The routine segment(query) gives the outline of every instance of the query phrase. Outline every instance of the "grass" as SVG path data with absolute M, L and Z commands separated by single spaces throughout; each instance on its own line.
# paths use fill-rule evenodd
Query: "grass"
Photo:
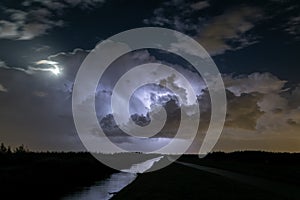
M 0 152 L 0 185 L 1 199 L 59 199 L 69 193 L 72 193 L 106 178 L 116 171 L 102 164 L 88 153 L 36 153 L 25 151 L 21 149 L 17 151 L 4 151 Z M 222 176 L 213 174 L 181 165 L 177 163 L 174 163 L 169 166 L 161 170 L 144 174 L 139 174 L 136 180 L 116 195 L 113 199 L 165 199 L 213 199 L 247 199 L 251 200 L 262 199 L 294 199 L 288 198 L 284 195 L 279 195 L 274 191 L 267 191 L 254 186 L 243 183 L 237 182 Z M 300 198 L 300 154 L 256 152 L 238 152 L 226 154 L 220 152 L 210 154 L 203 159 L 199 159 L 196 155 L 186 155 L 181 157 L 178 161 L 185 162 L 222 169 L 264 179 L 292 185 L 299 188 L 299 194 L 293 195 Z M 137 163 L 149 158 L 157 157 L 159 155 L 148 155 L 145 157 L 134 153 L 132 154 L 118 154 L 113 156 L 116 158 L 124 158 L 129 160 L 133 163 Z M 282 192 L 288 191 L 288 188 L 281 188 Z
M 200 160 L 197 156 L 184 156 L 179 160 L 181 161 L 214 167 L 257 177 L 262 177 L 269 180 L 293 184 L 293 187 L 299 187 L 299 194 L 287 194 L 289 188 L 281 188 L 283 194 L 279 195 L 276 191 L 268 191 L 255 186 L 245 184 L 217 175 L 191 168 L 175 163 L 161 170 L 139 175 L 135 181 L 124 189 L 113 198 L 114 200 L 125 199 L 145 199 L 170 199 L 174 200 L 179 199 L 231 199 L 248 199 L 250 200 L 271 199 L 275 200 L 280 199 L 299 199 L 300 195 L 299 172 L 300 167 L 299 154 L 278 154 L 259 152 L 239 152 L 230 154 L 216 153 L 210 155 L 204 159 Z

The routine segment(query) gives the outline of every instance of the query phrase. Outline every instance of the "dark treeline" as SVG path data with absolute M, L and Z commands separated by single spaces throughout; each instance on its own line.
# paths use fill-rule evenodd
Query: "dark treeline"
M 29 150 L 23 145 L 17 147 L 12 150 L 10 146 L 5 146 L 4 143 L 1 143 L 0 146 L 0 154 L 3 154 L 1 155 L 5 154 L 18 153 L 22 153 L 29 152 Z

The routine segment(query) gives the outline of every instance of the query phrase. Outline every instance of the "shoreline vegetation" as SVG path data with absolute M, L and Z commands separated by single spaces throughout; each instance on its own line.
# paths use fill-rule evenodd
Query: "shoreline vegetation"
M 29 199 L 59 199 L 68 194 L 76 192 L 84 187 L 92 186 L 97 181 L 106 179 L 112 174 L 119 171 L 110 168 L 96 160 L 89 152 L 31 152 L 23 146 L 18 147 L 12 150 L 1 143 L 0 148 L 0 180 L 1 194 L 4 199 L 31 198 Z M 139 174 L 136 180 L 119 192 L 114 195 L 113 199 L 198 199 L 201 197 L 215 199 L 284 199 L 283 197 L 276 195 L 269 191 L 267 192 L 254 187 L 234 182 L 223 177 L 211 174 L 183 166 L 177 163 L 174 163 L 169 166 L 158 171 L 143 174 Z M 248 175 L 295 186 L 300 188 L 300 153 L 277 153 L 253 151 L 227 153 L 219 152 L 211 153 L 201 160 L 197 155 L 184 155 L 178 161 L 221 169 Z M 130 159 L 132 154 L 137 155 L 136 153 L 127 153 L 123 154 L 115 154 L 114 157 L 125 155 Z M 151 159 L 160 155 L 149 154 L 147 158 Z M 133 164 L 141 161 L 132 159 Z M 282 188 L 282 190 L 288 190 L 288 188 Z M 248 196 L 242 196 L 247 192 Z
M 21 151 L 0 152 L 0 181 L 1 195 L 7 197 L 3 199 L 16 199 L 20 198 L 39 199 L 58 199 L 65 195 L 76 191 L 82 187 L 92 185 L 97 181 L 108 178 L 111 174 L 117 171 L 100 163 L 88 153 L 82 152 L 77 153 L 73 152 L 64 153 L 62 152 L 30 152 L 22 147 Z

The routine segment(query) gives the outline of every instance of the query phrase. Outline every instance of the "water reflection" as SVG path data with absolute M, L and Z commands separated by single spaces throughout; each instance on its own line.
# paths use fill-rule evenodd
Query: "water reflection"
M 80 191 L 72 194 L 66 197 L 62 198 L 62 200 L 98 200 L 96 199 L 103 200 L 107 200 L 109 199 L 115 194 L 128 185 L 133 181 L 134 181 L 137 176 L 137 173 L 142 173 L 151 168 L 155 162 L 158 162 L 161 158 L 162 160 L 163 156 L 159 156 L 161 157 L 154 158 L 138 164 L 134 164 L 131 168 L 127 169 L 124 169 L 123 172 L 119 172 L 111 175 L 108 179 L 97 182 L 97 183 L 90 187 L 84 188 Z
M 96 184 L 88 188 L 85 188 L 83 191 L 77 192 L 67 197 L 63 198 L 63 200 L 83 200 L 81 199 L 89 200 L 93 200 L 97 199 L 102 200 L 107 200 L 111 198 L 114 194 L 115 193 L 119 191 L 127 185 L 131 183 L 136 177 L 137 175 L 132 173 L 120 172 L 118 173 L 112 174 L 108 179 L 101 181 L 97 182 Z
M 157 162 L 163 158 L 163 156 L 159 156 L 161 157 L 154 158 L 141 163 L 136 164 L 132 165 L 133 166 L 129 169 L 125 169 L 121 171 L 127 172 L 134 173 L 142 173 L 146 171 L 152 167 L 155 162 Z

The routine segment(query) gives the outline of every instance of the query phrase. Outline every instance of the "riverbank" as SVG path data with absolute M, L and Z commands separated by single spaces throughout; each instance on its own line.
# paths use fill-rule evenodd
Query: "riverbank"
M 203 165 L 216 167 L 239 173 L 247 174 L 247 176 L 256 177 L 272 181 L 284 185 L 279 193 L 277 188 L 267 190 L 255 185 L 251 185 L 231 179 L 227 177 L 199 170 L 175 163 L 161 170 L 144 174 L 140 174 L 134 182 L 126 187 L 114 196 L 111 200 L 129 199 L 133 200 L 138 199 L 148 200 L 153 199 L 170 199 L 174 200 L 179 199 L 230 199 L 243 199 L 256 200 L 271 199 L 275 200 L 290 199 L 297 199 L 300 194 L 300 185 L 298 181 L 300 176 L 299 154 L 276 154 L 260 152 L 241 152 L 243 153 L 223 154 L 214 154 L 205 159 L 200 160 L 195 156 L 182 156 L 181 161 L 191 162 Z M 299 188 L 298 193 L 291 193 L 287 185 L 291 185 L 294 188 Z
M 0 178 L 1 198 L 6 199 L 18 199 L 22 198 L 35 199 L 58 199 L 67 194 L 76 191 L 80 188 L 91 185 L 100 180 L 104 180 L 117 171 L 110 168 L 102 164 L 94 158 L 88 153 L 32 153 L 28 153 L 14 154 L 0 155 Z
M 89 153 L 76 153 L 72 152 L 66 153 L 47 152 L 41 153 L 23 151 L 12 153 L 13 152 L 0 153 L 0 179 L 1 197 L 6 197 L 3 199 L 18 199 L 22 198 L 29 199 L 61 199 L 65 197 L 73 199 L 78 199 L 81 195 L 86 197 L 95 195 L 95 198 L 109 199 L 110 195 L 116 193 L 128 184 L 135 179 L 135 174 L 127 173 L 121 173 L 117 170 L 108 167 L 97 160 Z M 117 163 L 129 172 L 140 173 L 150 168 L 154 163 L 160 159 L 157 155 L 142 155 L 138 153 L 122 153 L 118 154 L 97 154 L 107 160 L 111 159 L 115 162 L 126 159 L 125 163 Z M 89 192 L 90 188 L 94 194 L 90 195 Z
M 167 167 L 158 171 L 142 174 L 140 173 L 151 167 L 154 163 L 162 161 L 160 155 L 149 155 L 136 159 L 136 155 L 126 155 L 134 164 L 128 170 L 139 174 L 135 180 L 135 175 L 123 177 L 118 175 L 119 171 L 114 170 L 102 164 L 88 153 L 35 153 L 27 152 L 25 153 L 14 153 L 0 154 L 0 177 L 1 199 L 61 199 L 64 197 L 72 197 L 69 199 L 81 199 L 82 196 L 87 197 L 87 192 L 91 191 L 93 199 L 101 199 L 101 194 L 104 198 L 113 196 L 113 199 L 196 199 L 202 198 L 207 199 L 247 199 L 251 200 L 260 199 L 294 199 L 285 197 L 293 196 L 300 197 L 298 193 L 289 193 L 289 184 L 295 188 L 299 187 L 300 193 L 300 154 L 275 153 L 257 152 L 237 152 L 228 154 L 222 153 L 214 153 L 209 155 L 203 159 L 199 159 L 197 155 L 185 155 L 180 158 L 178 162 L 185 163 L 193 163 L 194 168 L 177 163 L 174 163 Z M 280 191 L 278 196 L 278 188 L 274 188 L 275 191 L 269 190 L 234 180 L 228 179 L 228 177 L 208 172 L 213 170 L 200 170 L 196 166 L 207 166 L 201 169 L 207 169 L 207 167 L 226 170 L 227 176 L 231 172 L 237 173 L 251 177 L 256 177 L 279 183 L 283 183 L 283 187 L 279 187 Z M 125 155 L 116 154 L 112 156 L 116 157 Z M 115 182 L 122 183 L 116 186 Z
M 159 156 L 159 157 L 152 158 L 140 163 L 136 163 L 132 165 L 129 169 L 124 169 L 123 172 L 118 172 L 113 174 L 108 178 L 104 180 L 98 182 L 92 186 L 88 187 L 84 187 L 82 190 L 78 191 L 66 196 L 66 197 L 62 198 L 62 200 L 96 200 L 94 199 L 108 200 L 112 198 L 113 196 L 119 192 L 125 187 L 133 182 L 136 178 L 139 173 L 142 173 L 151 168 L 155 163 L 161 161 L 159 160 L 163 158 L 163 156 Z

